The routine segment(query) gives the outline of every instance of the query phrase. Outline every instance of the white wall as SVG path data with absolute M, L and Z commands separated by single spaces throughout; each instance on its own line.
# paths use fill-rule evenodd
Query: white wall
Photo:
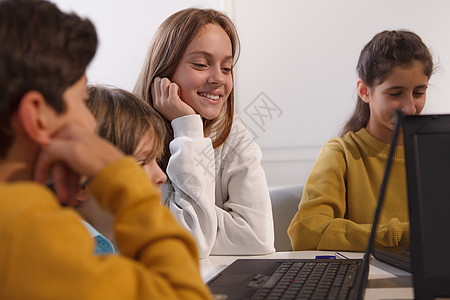
M 49 0 L 58 5 L 60 9 L 68 12 L 72 11 L 91 20 L 96 27 L 99 38 L 99 48 L 87 72 L 90 83 L 109 84 L 128 90 L 132 90 L 146 55 L 149 43 L 157 28 L 168 16 L 179 10 L 190 7 L 221 9 L 221 0 L 170 0 L 164 1 L 154 0 Z
M 406 28 L 417 32 L 431 48 L 441 67 L 431 80 L 425 112 L 450 113 L 450 23 L 450 1 L 446 0 L 252 0 L 199 0 L 153 1 L 131 0 L 127 1 L 111 0 L 54 0 L 62 9 L 74 11 L 91 19 L 97 27 L 101 45 L 88 71 L 88 77 L 91 82 L 112 84 L 131 91 L 146 54 L 148 44 L 155 30 L 164 19 L 177 10 L 192 6 L 213 8 L 226 11 L 236 23 L 242 43 L 242 53 L 235 70 L 236 107 L 255 136 L 255 140 L 263 149 L 263 166 L 266 171 L 269 185 L 274 186 L 304 183 L 322 144 L 337 133 L 353 109 L 355 100 L 356 74 L 355 69 L 360 50 L 377 32 L 386 29 Z

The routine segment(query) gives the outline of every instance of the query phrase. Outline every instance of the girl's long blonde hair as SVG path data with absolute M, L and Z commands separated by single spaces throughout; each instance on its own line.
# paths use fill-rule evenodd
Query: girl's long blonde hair
M 153 106 L 153 102 L 151 90 L 154 79 L 158 77 L 171 79 L 187 47 L 193 39 L 206 24 L 217 24 L 226 32 L 230 39 L 232 47 L 233 65 L 235 64 L 239 56 L 240 48 L 239 38 L 235 27 L 232 21 L 224 14 L 212 9 L 206 9 L 190 8 L 179 11 L 168 17 L 160 26 L 154 36 L 150 44 L 144 65 L 139 76 L 133 91 L 135 95 L 143 99 Z M 223 144 L 228 137 L 230 133 L 233 120 L 234 108 L 234 88 L 233 88 L 218 117 L 212 120 L 203 120 L 205 136 L 210 136 L 212 140 L 214 149 Z M 166 123 L 167 137 L 166 141 L 169 142 L 173 139 L 173 132 L 169 121 L 165 119 Z M 165 157 L 162 168 L 165 169 L 169 157 Z M 166 155 L 171 155 L 166 150 Z

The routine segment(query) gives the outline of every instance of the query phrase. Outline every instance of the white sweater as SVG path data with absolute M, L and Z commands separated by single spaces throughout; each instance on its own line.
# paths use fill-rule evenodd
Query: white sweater
M 204 137 L 202 121 L 200 115 L 190 115 L 175 119 L 171 122 L 174 132 L 174 138 L 170 144 L 170 157 L 167 169 L 168 180 L 162 185 L 163 203 L 168 206 L 180 224 L 193 235 L 197 242 L 200 259 L 211 255 L 256 255 L 274 252 L 274 233 L 270 199 L 265 174 L 260 163 L 262 155 L 259 146 L 254 143 L 248 130 L 240 118 L 235 116 L 230 134 L 225 143 L 216 149 L 213 149 L 211 139 Z

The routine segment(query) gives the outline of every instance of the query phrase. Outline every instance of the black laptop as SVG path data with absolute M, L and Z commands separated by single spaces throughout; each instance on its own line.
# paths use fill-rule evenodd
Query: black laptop
M 404 129 L 405 151 L 411 236 L 411 266 L 416 299 L 450 298 L 450 292 L 450 115 L 421 115 L 419 116 L 405 116 L 402 121 Z
M 375 258 L 381 261 L 386 263 L 404 270 L 411 273 L 411 263 L 410 250 L 410 246 L 386 247 L 377 247 L 373 249 L 372 254 Z
M 376 210 L 374 216 L 374 220 L 365 255 L 363 259 L 239 259 L 230 265 L 207 283 L 217 299 L 225 299 L 229 300 L 240 299 L 362 299 L 364 295 L 368 277 L 370 255 L 372 250 L 375 233 L 382 205 L 386 184 L 388 178 L 399 128 L 399 115 L 397 115 L 396 122 L 383 180 Z
M 402 120 L 404 133 L 409 209 L 411 224 L 411 247 L 397 247 L 375 248 L 372 255 L 379 260 L 413 273 L 415 295 L 416 299 L 429 299 L 450 297 L 450 193 L 450 115 L 422 115 L 418 116 L 404 116 Z

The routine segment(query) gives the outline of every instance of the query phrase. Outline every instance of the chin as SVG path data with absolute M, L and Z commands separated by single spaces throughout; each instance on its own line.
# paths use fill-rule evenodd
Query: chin
M 217 118 L 219 116 L 220 112 L 208 112 L 204 113 L 200 113 L 201 117 L 208 120 L 213 120 Z

